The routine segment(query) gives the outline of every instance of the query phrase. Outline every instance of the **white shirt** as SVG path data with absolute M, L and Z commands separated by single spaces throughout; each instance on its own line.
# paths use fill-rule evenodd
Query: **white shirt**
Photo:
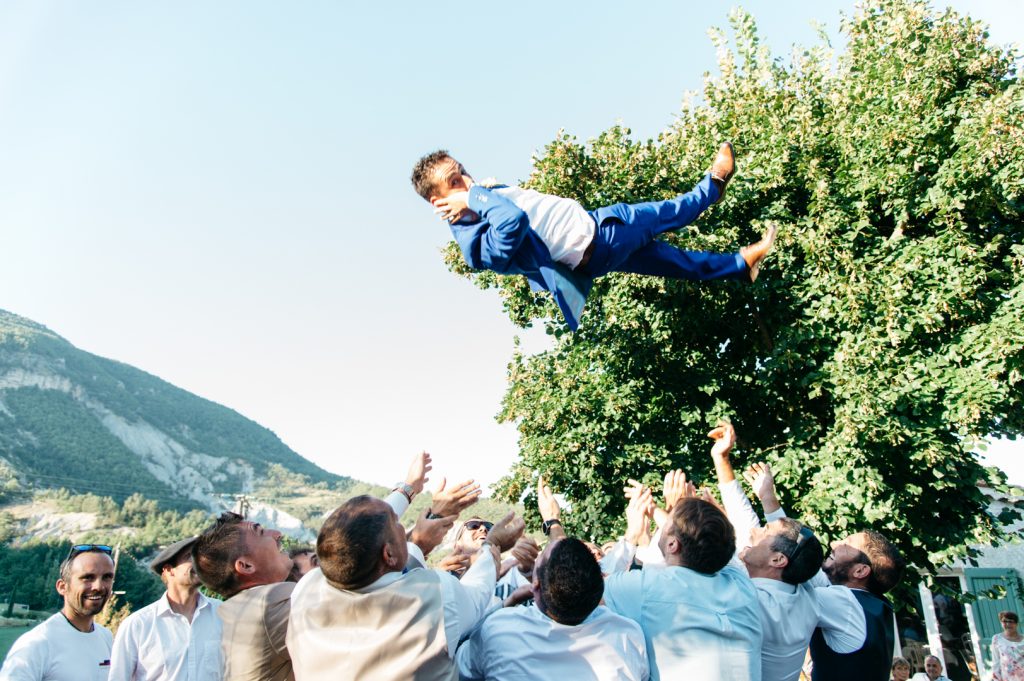
M 198 602 L 191 622 L 183 615 L 172 611 L 166 592 L 160 599 L 133 613 L 121 623 L 114 640 L 109 680 L 115 681 L 219 681 L 222 677 L 221 636 L 222 624 L 215 611 L 221 602 L 198 593 Z
M 496 681 L 534 681 L 542 678 L 560 681 L 646 681 L 649 677 L 649 668 L 643 633 L 639 625 L 599 605 L 584 622 L 574 626 L 560 624 L 552 620 L 535 607 L 504 608 L 489 616 L 459 649 L 456 659 L 461 679 L 484 679 Z
M 77 630 L 62 613 L 58 612 L 17 639 L 8 653 L 0 672 L 0 681 L 105 681 L 108 677 L 112 640 L 109 630 L 98 624 L 88 633 Z
M 733 562 L 717 573 L 706 575 L 684 567 L 646 567 L 642 570 L 614 573 L 606 579 L 604 599 L 609 609 L 640 624 L 645 636 L 652 680 L 719 681 L 747 681 L 761 678 L 762 629 L 755 587 L 743 569 Z
M 496 580 L 496 568 L 491 551 L 485 551 L 467 571 L 460 580 L 443 570 L 435 570 L 441 577 L 441 586 L 444 609 L 444 628 L 449 656 L 454 659 L 459 641 L 471 631 L 485 614 L 493 596 Z M 353 590 L 354 593 L 369 593 L 382 589 L 402 578 L 402 572 L 388 572 L 368 586 Z M 293 613 L 297 604 L 303 601 L 303 592 L 316 580 L 309 580 L 304 577 L 297 584 L 292 594 Z M 410 554 L 422 560 L 422 552 L 410 542 Z M 288 637 L 291 642 L 291 630 Z
M 594 238 L 596 227 L 594 221 L 578 202 L 574 200 L 547 194 L 519 187 L 497 187 L 490 190 L 514 203 L 518 208 L 527 214 L 531 228 L 546 245 L 553 260 L 574 268 L 580 263 L 586 249 Z
M 864 611 L 849 588 L 839 586 L 821 585 L 819 580 L 811 580 L 798 586 L 767 578 L 754 578 L 763 628 L 762 675 L 764 681 L 798 681 L 809 643 L 815 629 L 820 627 L 826 642 L 837 653 L 853 653 L 863 646 L 866 636 L 866 623 Z M 749 546 L 750 528 L 758 527 L 760 523 L 738 481 L 718 485 L 727 514 L 737 533 L 737 547 Z

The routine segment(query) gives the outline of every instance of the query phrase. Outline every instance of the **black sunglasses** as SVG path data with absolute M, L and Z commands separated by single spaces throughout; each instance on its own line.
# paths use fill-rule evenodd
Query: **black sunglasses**
M 800 531 L 800 533 L 796 540 L 796 545 L 791 553 L 788 557 L 789 561 L 793 562 L 805 544 L 804 541 L 814 537 L 814 533 L 807 527 L 803 526 Z
M 487 521 L 481 520 L 471 520 L 466 522 L 464 526 L 466 530 L 473 531 L 482 527 L 489 532 L 493 526 L 493 523 Z
M 100 552 L 111 556 L 113 552 L 113 548 L 107 545 L 93 544 L 79 544 L 72 546 L 67 558 L 64 560 L 69 561 L 81 553 L 92 552 Z

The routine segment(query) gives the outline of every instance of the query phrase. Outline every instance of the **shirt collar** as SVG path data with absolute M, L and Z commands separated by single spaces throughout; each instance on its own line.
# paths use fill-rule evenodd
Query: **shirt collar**
M 164 616 L 169 614 L 173 615 L 177 614 L 171 608 L 167 590 L 157 602 L 156 611 L 156 616 Z M 196 614 L 205 607 L 209 607 L 210 601 L 200 590 L 197 594 L 197 601 Z
M 760 589 L 782 593 L 791 594 L 797 592 L 797 585 L 792 585 L 782 581 L 769 578 L 756 577 L 751 579 L 756 587 Z

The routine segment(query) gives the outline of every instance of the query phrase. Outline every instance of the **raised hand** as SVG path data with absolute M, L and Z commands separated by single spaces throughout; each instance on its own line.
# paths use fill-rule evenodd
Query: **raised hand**
M 718 426 L 709 433 L 707 436 L 715 441 L 711 452 L 712 458 L 726 458 L 735 444 L 736 438 L 734 427 L 730 424 L 723 421 L 719 421 Z
M 493 525 L 487 535 L 487 541 L 497 548 L 502 553 L 511 549 L 525 530 L 525 523 L 521 518 L 517 518 L 514 512 L 509 512 L 506 516 Z
M 431 469 L 432 458 L 428 452 L 423 451 L 413 457 L 408 470 L 405 482 L 412 487 L 414 494 L 418 494 L 422 491 L 427 480 L 427 474 Z
M 462 573 L 470 566 L 471 560 L 471 556 L 465 553 L 453 552 L 439 561 L 437 568 L 438 569 L 450 572 Z
M 514 558 L 520 572 L 528 576 L 532 574 L 540 550 L 536 541 L 530 537 L 522 536 L 516 542 L 511 551 L 511 557 Z
M 555 519 L 560 519 L 560 508 L 550 487 L 542 476 L 538 479 L 537 488 L 538 508 L 541 516 L 544 521 Z
M 776 512 L 781 506 L 776 493 L 774 477 L 769 464 L 759 462 L 753 464 L 743 472 L 743 476 L 760 500 L 766 514 Z
M 670 513 L 677 503 L 683 498 L 694 495 L 695 491 L 694 485 L 687 480 L 685 472 L 680 469 L 675 469 L 667 473 L 664 479 L 663 491 L 665 504 L 665 510 Z
M 651 491 L 646 486 L 642 486 L 630 499 L 626 509 L 627 527 L 625 539 L 634 545 L 640 545 L 644 543 L 644 538 L 649 535 L 651 518 L 653 517 L 655 505 Z
M 472 480 L 467 480 L 446 489 L 446 478 L 442 477 L 438 485 L 432 493 L 432 500 L 430 509 L 433 514 L 441 516 L 458 515 L 463 510 L 476 503 L 481 495 L 481 489 L 479 484 Z
M 410 541 L 420 548 L 426 557 L 434 548 L 442 542 L 446 534 L 452 527 L 458 516 L 454 515 L 437 518 L 428 518 L 428 513 L 425 509 L 418 518 L 410 534 Z
M 435 199 L 433 203 L 435 214 L 438 214 L 440 219 L 452 223 L 456 223 L 469 213 L 468 207 L 469 191 L 462 191 L 453 193 L 444 198 Z

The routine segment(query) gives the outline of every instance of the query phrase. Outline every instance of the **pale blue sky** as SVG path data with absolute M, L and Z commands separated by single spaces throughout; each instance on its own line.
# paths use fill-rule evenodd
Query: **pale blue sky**
M 270 428 L 299 453 L 334 472 L 385 484 L 400 478 L 411 455 L 423 447 L 434 453 L 439 473 L 494 482 L 516 458 L 516 430 L 495 423 L 515 330 L 503 316 L 495 292 L 483 292 L 448 273 L 437 255 L 449 233 L 408 186 L 409 169 L 420 153 L 448 146 L 476 174 L 515 182 L 528 176 L 531 155 L 563 128 L 586 140 L 620 119 L 640 137 L 654 136 L 671 122 L 687 90 L 699 89 L 703 72 L 715 69 L 715 52 L 705 32 L 711 26 L 727 27 L 728 4 L 674 2 L 364 3 L 354 10 L 340 2 L 59 2 L 9 0 L 0 5 L 0 214 L 3 241 L 0 307 L 44 323 L 83 349 L 129 363 L 235 409 Z M 788 55 L 792 43 L 814 43 L 813 19 L 835 32 L 851 1 L 788 2 L 746 2 L 776 55 Z M 1021 42 L 1024 13 L 1013 1 L 954 2 L 990 24 L 997 43 Z M 998 458 L 1024 484 L 1019 444 Z M 542 334 L 526 335 L 527 348 L 543 347 Z

